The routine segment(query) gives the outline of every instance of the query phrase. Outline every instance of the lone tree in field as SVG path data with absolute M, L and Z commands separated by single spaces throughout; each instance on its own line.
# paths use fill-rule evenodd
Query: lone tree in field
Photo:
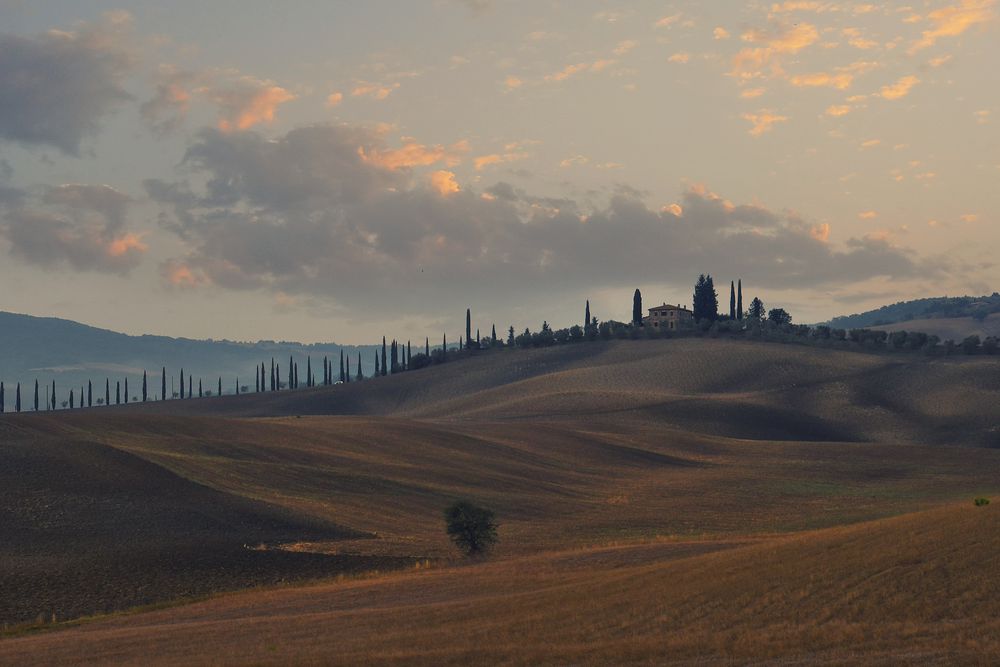
M 642 311 L 642 298 L 640 290 L 637 288 L 634 293 L 633 300 L 633 307 L 632 324 L 636 327 L 641 327 L 643 318 Z
M 497 542 L 497 525 L 492 511 L 476 506 L 466 501 L 459 501 L 448 507 L 444 513 L 447 533 L 454 544 L 468 556 L 472 557 L 483 554 Z
M 718 318 L 718 296 L 714 286 L 714 282 L 711 276 L 702 274 L 697 281 L 693 297 L 693 314 L 696 321 L 707 320 L 711 322 Z

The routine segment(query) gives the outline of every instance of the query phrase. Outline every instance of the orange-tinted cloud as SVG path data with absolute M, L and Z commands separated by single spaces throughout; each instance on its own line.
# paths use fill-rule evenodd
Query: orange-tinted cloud
M 430 182 L 432 189 L 442 196 L 448 196 L 459 192 L 460 188 L 453 172 L 445 170 L 434 171 L 430 176 Z
M 769 68 L 772 75 L 780 75 L 784 73 L 781 62 L 784 56 L 795 54 L 819 40 L 819 32 L 814 25 L 807 23 L 799 23 L 776 34 L 772 34 L 754 29 L 749 30 L 741 36 L 745 42 L 761 44 L 761 46 L 746 48 L 737 53 L 733 60 L 732 74 L 740 78 L 754 78 L 766 75 L 764 70 Z
M 867 220 L 874 219 L 878 217 L 878 213 L 874 211 L 870 210 L 869 211 L 865 211 L 858 214 L 859 219 Z
M 956 4 L 932 11 L 927 15 L 926 20 L 933 25 L 930 29 L 923 31 L 921 38 L 912 45 L 908 51 L 912 54 L 932 46 L 942 37 L 954 37 L 960 35 L 973 26 L 986 23 L 992 21 L 995 17 L 993 10 L 997 0 L 962 0 Z
M 339 105 L 343 102 L 344 96 L 341 92 L 334 92 L 327 97 L 326 106 L 331 108 Z
M 849 114 L 853 109 L 848 105 L 832 105 L 826 109 L 825 113 L 830 116 L 837 117 L 843 116 Z
M 770 131 L 775 124 L 789 121 L 787 116 L 778 115 L 769 110 L 764 109 L 754 113 L 744 113 L 741 117 L 751 123 L 752 126 L 749 132 L 752 136 L 758 137 Z
M 458 165 L 469 149 L 468 142 L 461 141 L 449 147 L 442 145 L 427 146 L 407 137 L 402 148 L 397 149 L 379 150 L 374 149 L 368 152 L 362 148 L 358 148 L 358 153 L 364 161 L 392 171 L 421 166 L 428 166 L 438 163 L 443 163 L 450 167 Z
M 277 109 L 280 105 L 296 99 L 296 96 L 282 87 L 248 77 L 244 77 L 233 87 L 205 91 L 220 108 L 221 117 L 218 124 L 220 130 L 227 132 L 237 130 L 246 130 L 258 124 L 273 122 Z
M 810 236 L 815 239 L 824 243 L 829 240 L 830 232 L 830 226 L 827 222 L 813 226 L 810 230 Z
M 351 91 L 352 97 L 367 97 L 379 101 L 384 100 L 390 96 L 401 85 L 397 82 L 388 84 L 381 84 L 361 81 Z
M 853 75 L 846 73 L 841 73 L 833 74 L 822 72 L 791 76 L 789 80 L 792 85 L 798 87 L 829 87 L 841 90 L 848 89 L 853 81 Z
M 120 257 L 131 252 L 144 253 L 148 250 L 148 246 L 139 235 L 132 233 L 126 233 L 112 240 L 107 249 L 108 254 L 113 257 Z
M 887 100 L 895 100 L 905 97 L 915 85 L 919 83 L 919 79 L 915 76 L 904 76 L 894 84 L 883 86 L 880 90 L 880 96 Z
M 194 268 L 182 261 L 176 260 L 168 260 L 161 265 L 161 272 L 164 279 L 170 286 L 181 288 L 194 288 L 208 284 L 209 280 L 203 271 Z

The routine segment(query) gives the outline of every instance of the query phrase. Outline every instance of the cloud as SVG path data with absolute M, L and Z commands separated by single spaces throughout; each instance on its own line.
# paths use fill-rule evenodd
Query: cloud
M 442 196 L 448 196 L 458 193 L 461 189 L 458 184 L 454 173 L 446 170 L 434 171 L 430 176 L 430 182 L 432 189 Z
M 165 64 L 158 67 L 153 76 L 155 95 L 140 106 L 140 113 L 143 119 L 156 135 L 165 135 L 179 128 L 183 123 L 189 111 L 195 84 L 202 78 L 197 72 L 180 70 L 172 65 Z
M 816 42 L 820 34 L 814 25 L 804 22 L 770 32 L 753 29 L 744 32 L 741 37 L 743 41 L 762 45 L 743 49 L 733 58 L 732 75 L 743 79 L 758 78 L 766 75 L 765 70 L 769 69 L 771 76 L 784 76 L 783 61 L 784 57 L 795 54 Z
M 962 34 L 971 27 L 992 21 L 995 17 L 993 10 L 997 0 L 962 0 L 956 4 L 938 9 L 931 12 L 926 16 L 926 21 L 932 24 L 931 28 L 922 32 L 921 38 L 913 43 L 908 51 L 911 55 L 936 44 L 938 40 L 944 37 L 955 37 Z
M 244 76 L 231 83 L 206 90 L 207 95 L 219 108 L 220 116 L 218 127 L 224 131 L 247 130 L 259 124 L 268 124 L 273 123 L 277 109 L 280 105 L 296 99 L 295 95 L 270 81 L 261 80 L 248 76 Z
M 620 42 L 613 51 L 614 55 L 621 57 L 627 54 L 638 46 L 638 42 L 634 40 L 625 40 Z
M 761 96 L 766 93 L 766 88 L 754 88 L 752 89 L 745 89 L 740 93 L 740 97 L 744 99 L 753 99 Z
M 335 92 L 328 95 L 326 102 L 326 106 L 329 108 L 333 108 L 339 106 L 343 101 L 344 97 L 343 93 L 339 92 Z
M 825 114 L 830 116 L 837 117 L 843 116 L 848 114 L 852 111 L 852 107 L 848 105 L 831 105 L 826 109 Z
M 752 126 L 749 132 L 752 136 L 758 137 L 770 131 L 775 124 L 789 121 L 788 117 L 776 114 L 770 110 L 763 109 L 755 113 L 744 113 L 741 117 L 745 120 L 751 123 Z
M 909 94 L 910 90 L 919 83 L 919 79 L 915 76 L 904 76 L 894 84 L 883 86 L 880 90 L 880 96 L 887 100 L 896 100 L 904 97 Z
M 452 167 L 461 163 L 463 157 L 469 150 L 468 142 L 462 141 L 458 142 L 450 146 L 438 145 L 428 146 L 420 143 L 410 138 L 406 138 L 402 147 L 398 149 L 367 149 L 359 148 L 359 153 L 364 161 L 371 163 L 390 170 L 396 170 L 422 166 L 429 166 L 439 163 Z
M 677 205 L 653 211 L 632 188 L 622 187 L 607 202 L 588 209 L 572 199 L 537 197 L 501 182 L 482 191 L 452 189 L 445 195 L 426 181 L 359 159 L 358 143 L 377 153 L 389 150 L 378 133 L 349 125 L 299 128 L 270 142 L 252 132 L 225 134 L 213 129 L 200 134 L 181 170 L 191 181 L 146 184 L 151 197 L 163 206 L 167 229 L 174 231 L 185 250 L 163 265 L 164 280 L 173 284 L 279 293 L 324 300 L 364 318 L 389 310 L 396 315 L 437 316 L 453 309 L 453 303 L 483 300 L 501 307 L 536 298 L 543 284 L 546 299 L 650 282 L 675 281 L 685 284 L 707 267 L 719 266 L 765 287 L 833 285 L 881 276 L 896 278 L 932 274 L 933 268 L 883 239 L 859 238 L 839 247 L 820 237 L 821 225 L 758 205 L 735 205 L 704 189 L 689 189 Z M 438 183 L 452 182 L 443 173 Z
M 841 73 L 833 74 L 822 72 L 791 76 L 789 82 L 796 87 L 829 87 L 841 90 L 849 88 L 853 80 L 853 75 L 846 73 Z
M 680 52 L 672 54 L 668 59 L 668 62 L 673 63 L 681 64 L 685 64 L 689 62 L 690 58 L 690 54 L 685 52 Z
M 70 155 L 78 155 L 83 140 L 99 133 L 102 120 L 117 107 L 132 98 L 124 87 L 125 79 L 132 69 L 136 59 L 127 46 L 129 29 L 127 15 L 115 14 L 98 24 L 81 24 L 72 31 L 54 30 L 31 36 L 0 33 L 0 138 L 27 146 L 50 146 Z
M 509 90 L 514 90 L 521 87 L 524 83 L 522 79 L 514 75 L 508 75 L 505 79 L 504 83 L 508 91 Z
M 526 147 L 539 142 L 531 141 L 524 142 L 512 142 L 505 145 L 503 153 L 495 153 L 476 157 L 473 162 L 476 171 L 482 171 L 487 167 L 527 159 L 531 155 L 527 152 Z
M 730 34 L 729 31 L 722 27 L 716 27 L 713 31 L 713 36 L 715 40 L 726 40 L 730 38 Z
M 142 237 L 126 228 L 126 214 L 131 198 L 109 186 L 69 184 L 55 187 L 43 186 L 29 193 L 25 192 L 16 201 L 0 202 L 5 205 L 0 220 L 0 236 L 7 241 L 10 253 L 34 264 L 55 268 L 67 267 L 80 271 L 126 274 L 139 264 L 148 248 Z
M 678 14 L 668 15 L 659 19 L 654 23 L 654 27 L 659 28 L 668 28 L 680 21 L 683 15 L 679 13 Z
M 869 220 L 874 219 L 878 217 L 878 213 L 872 210 L 868 210 L 858 214 L 858 218 L 864 220 Z
M 357 83 L 350 93 L 354 97 L 366 97 L 379 101 L 384 100 L 390 96 L 401 84 L 397 82 L 386 84 L 382 84 L 362 81 Z

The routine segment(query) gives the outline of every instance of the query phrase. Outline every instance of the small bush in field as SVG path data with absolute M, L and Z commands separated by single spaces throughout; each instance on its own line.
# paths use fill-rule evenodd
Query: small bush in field
M 497 540 L 497 525 L 492 511 L 478 507 L 466 501 L 459 501 L 448 507 L 445 511 L 446 530 L 452 541 L 470 557 L 485 553 Z
M 980 497 L 981 498 L 976 498 L 974 501 L 974 505 L 978 507 L 987 505 L 990 503 L 989 499 Z

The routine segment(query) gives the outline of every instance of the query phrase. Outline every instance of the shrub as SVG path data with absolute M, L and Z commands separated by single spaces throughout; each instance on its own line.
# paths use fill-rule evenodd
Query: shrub
M 974 505 L 978 507 L 987 505 L 990 503 L 989 499 L 981 497 L 974 499 Z
M 497 525 L 492 511 L 478 507 L 466 501 L 459 501 L 448 507 L 444 513 L 447 533 L 454 544 L 470 557 L 485 553 L 497 540 Z

